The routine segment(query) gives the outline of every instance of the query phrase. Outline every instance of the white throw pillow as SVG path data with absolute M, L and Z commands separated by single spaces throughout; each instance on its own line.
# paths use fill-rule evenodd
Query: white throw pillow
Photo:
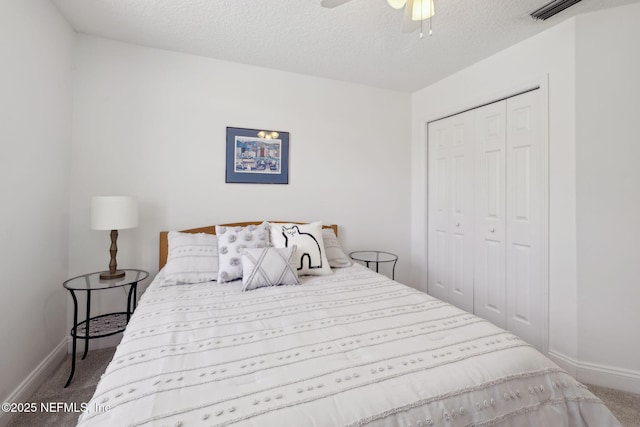
M 167 262 L 164 269 L 165 276 L 163 284 L 168 285 L 201 283 L 216 280 L 218 275 L 218 241 L 215 235 L 203 233 L 186 233 L 174 231 L 170 231 L 167 236 L 168 244 L 168 253 Z
M 274 223 L 270 223 L 270 235 L 273 246 L 281 248 L 297 245 L 296 258 L 296 266 L 299 275 L 326 275 L 332 273 L 330 266 L 325 253 L 322 231 L 322 222 L 316 222 L 308 224 Z
M 238 279 L 242 277 L 242 264 L 241 260 L 242 252 L 247 248 L 261 248 L 269 245 L 269 227 L 268 223 L 264 222 L 259 225 L 250 225 L 246 227 L 216 226 L 216 234 L 218 238 L 219 265 L 218 274 L 218 282 L 223 283 Z
M 352 265 L 352 260 L 345 254 L 337 237 L 333 229 L 327 228 L 323 228 L 322 233 L 324 242 L 324 246 L 326 254 L 330 267 L 335 268 L 348 267 Z
M 296 245 L 286 248 L 278 248 L 270 247 L 250 249 L 245 249 L 242 256 L 243 280 L 242 292 L 268 286 L 289 285 L 299 285 L 295 254 L 296 250 Z

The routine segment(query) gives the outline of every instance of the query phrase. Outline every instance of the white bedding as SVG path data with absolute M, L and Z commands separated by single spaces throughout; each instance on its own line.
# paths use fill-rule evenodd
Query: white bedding
M 82 426 L 192 426 L 196 425 L 289 426 L 478 426 L 497 425 L 520 426 L 620 426 L 605 406 L 580 384 L 537 351 L 517 337 L 477 317 L 355 264 L 327 276 L 302 278 L 302 286 L 262 288 L 251 292 L 239 292 L 242 283 L 159 286 L 161 272 L 145 293 L 87 409 L 78 422 Z

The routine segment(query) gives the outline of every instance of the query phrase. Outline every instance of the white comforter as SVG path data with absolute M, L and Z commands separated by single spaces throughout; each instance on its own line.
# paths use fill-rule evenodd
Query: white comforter
M 87 409 L 78 422 L 82 426 L 192 426 L 196 425 L 289 426 L 467 426 L 471 425 L 546 426 L 620 426 L 604 405 L 579 383 L 521 339 L 477 317 L 359 266 L 334 270 L 334 275 L 304 279 L 302 286 L 265 288 L 240 293 L 240 283 L 160 286 L 160 274 L 145 293 Z

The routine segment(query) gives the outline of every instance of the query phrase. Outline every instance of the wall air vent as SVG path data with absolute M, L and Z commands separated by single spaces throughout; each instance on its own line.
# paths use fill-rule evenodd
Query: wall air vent
M 559 13 L 573 5 L 577 3 L 582 0 L 554 0 L 540 8 L 531 13 L 532 17 L 537 20 L 545 20 Z

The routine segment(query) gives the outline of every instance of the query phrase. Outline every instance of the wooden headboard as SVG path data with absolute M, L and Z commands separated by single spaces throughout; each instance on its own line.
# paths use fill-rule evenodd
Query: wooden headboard
M 167 261 L 168 251 L 168 241 L 167 239 L 168 231 L 162 231 L 160 234 L 159 257 L 159 269 L 163 268 Z M 181 232 L 188 233 L 200 233 L 215 234 L 215 225 L 209 226 L 186 230 L 181 230 Z M 220 225 L 229 226 L 239 226 L 258 225 L 265 221 L 258 221 L 254 222 L 245 222 L 222 224 Z M 338 227 L 335 223 L 331 225 L 323 225 L 323 228 L 328 228 L 333 229 L 337 237 L 338 234 Z M 268 222 L 281 223 L 285 222 L 289 223 L 304 224 L 300 222 L 280 221 L 270 221 Z

